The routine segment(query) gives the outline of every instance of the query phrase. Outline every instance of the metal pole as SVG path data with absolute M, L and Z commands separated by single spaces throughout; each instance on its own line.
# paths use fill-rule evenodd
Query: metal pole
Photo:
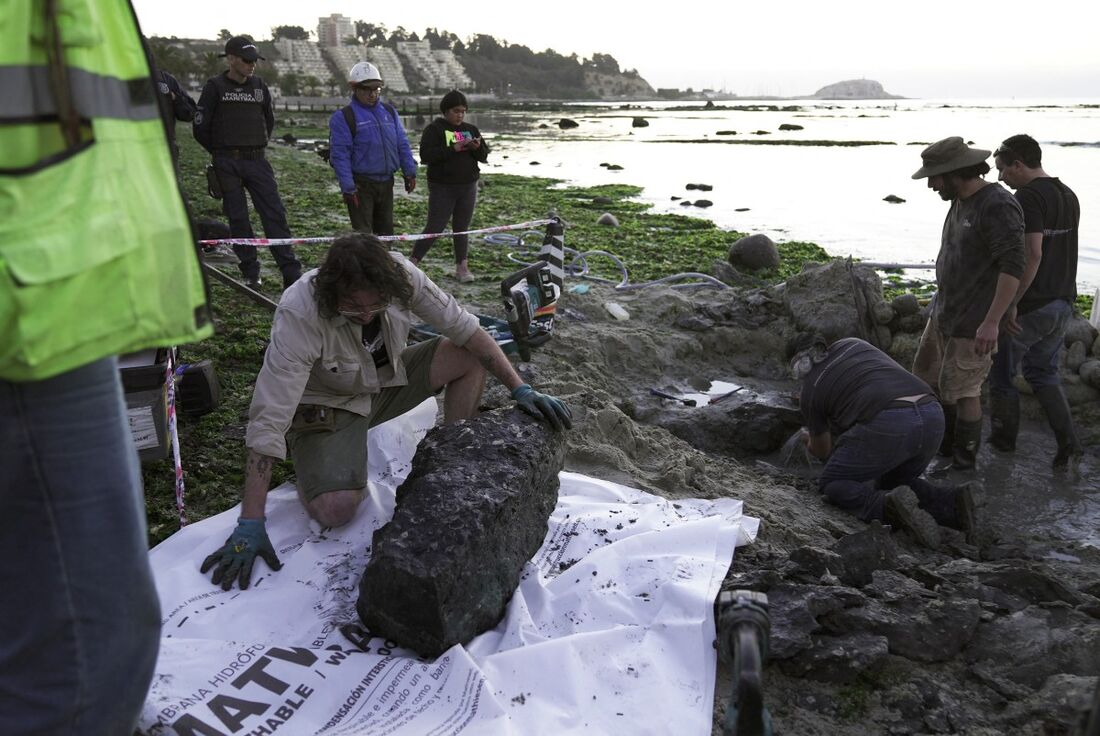
M 232 289 L 246 296 L 253 301 L 270 309 L 273 313 L 277 307 L 277 303 L 269 298 L 265 295 L 252 289 L 246 285 L 232 278 L 209 264 L 205 262 L 201 264 L 206 273 L 223 284 L 228 286 Z

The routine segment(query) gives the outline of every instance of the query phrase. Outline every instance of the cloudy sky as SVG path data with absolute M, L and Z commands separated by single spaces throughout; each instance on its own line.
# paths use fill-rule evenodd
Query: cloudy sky
M 466 38 L 479 32 L 538 51 L 549 49 L 586 58 L 597 52 L 614 55 L 622 68 L 635 68 L 655 87 L 724 89 L 742 95 L 800 95 L 839 80 L 864 77 L 881 81 L 889 92 L 912 97 L 1051 97 L 1100 98 L 1100 43 L 1096 42 L 1100 5 L 1082 0 L 968 0 L 923 0 L 919 2 L 768 0 L 699 0 L 687 3 L 614 3 L 609 0 L 559 0 L 541 3 L 504 0 L 393 2 L 384 4 L 329 0 L 316 3 L 285 0 L 254 2 L 133 0 L 145 34 L 212 39 L 222 28 L 267 39 L 275 25 L 299 25 L 315 32 L 318 16 L 335 13 L 420 33 L 429 26 Z

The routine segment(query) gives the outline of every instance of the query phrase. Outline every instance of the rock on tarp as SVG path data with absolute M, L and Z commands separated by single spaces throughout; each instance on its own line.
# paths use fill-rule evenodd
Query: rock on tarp
M 425 656 L 437 657 L 456 643 L 463 643 L 498 624 L 517 586 L 523 565 L 539 550 L 547 532 L 547 521 L 557 502 L 558 474 L 564 466 L 565 435 L 515 409 L 493 411 L 430 431 L 417 449 L 409 476 L 397 490 L 394 518 L 374 534 L 372 555 L 360 584 L 357 611 L 369 629 Z

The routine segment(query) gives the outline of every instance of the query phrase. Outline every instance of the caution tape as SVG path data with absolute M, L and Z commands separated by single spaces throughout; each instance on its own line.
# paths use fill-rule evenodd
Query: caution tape
M 554 219 L 541 219 L 521 223 L 455 232 L 427 233 L 377 236 L 380 241 L 413 241 L 460 235 L 469 235 L 487 233 L 497 233 L 512 230 L 526 229 L 551 224 Z M 338 236 L 329 236 L 325 237 L 272 239 L 262 238 L 237 238 L 206 240 L 196 241 L 201 245 L 205 246 L 222 245 L 243 245 L 257 247 L 268 247 L 286 245 L 307 245 L 332 243 Z

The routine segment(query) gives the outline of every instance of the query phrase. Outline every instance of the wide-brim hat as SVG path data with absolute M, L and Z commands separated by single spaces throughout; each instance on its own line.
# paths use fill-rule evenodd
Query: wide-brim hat
M 219 56 L 223 57 L 233 55 L 250 62 L 259 59 L 267 60 L 260 55 L 258 49 L 253 40 L 246 36 L 235 36 L 227 40 L 224 52 Z
M 991 155 L 991 151 L 969 147 L 960 136 L 953 136 L 934 143 L 923 150 L 921 154 L 923 166 L 912 175 L 912 179 L 920 179 L 938 175 L 962 169 L 983 162 Z

